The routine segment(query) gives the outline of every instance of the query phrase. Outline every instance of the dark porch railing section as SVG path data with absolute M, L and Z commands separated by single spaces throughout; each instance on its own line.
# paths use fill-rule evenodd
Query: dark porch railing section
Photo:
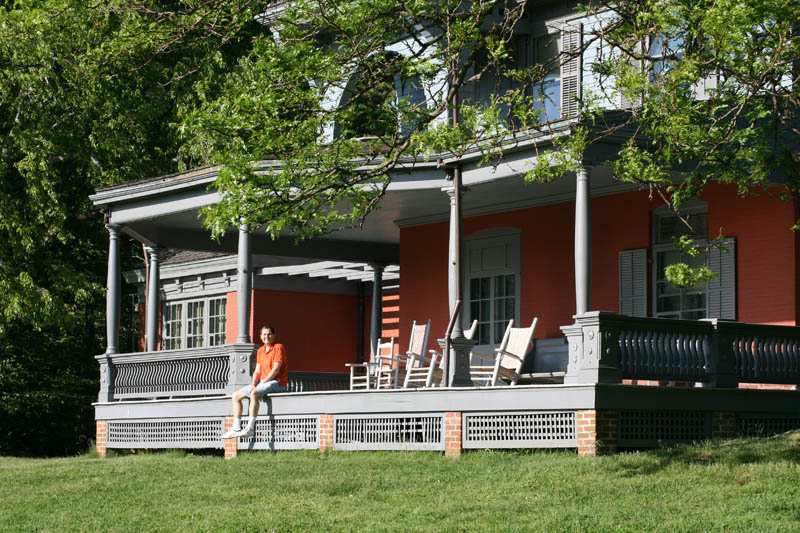
M 289 392 L 333 391 L 341 390 L 349 390 L 349 373 L 317 372 L 289 371 L 288 376 L 288 388 Z
M 780 384 L 800 384 L 800 327 L 748 324 L 714 319 L 697 321 L 630 317 L 608 312 L 598 311 L 576 316 L 576 324 L 562 327 L 570 345 L 566 383 L 618 383 L 623 379 L 632 379 L 701 382 L 708 386 L 735 387 L 741 382 Z

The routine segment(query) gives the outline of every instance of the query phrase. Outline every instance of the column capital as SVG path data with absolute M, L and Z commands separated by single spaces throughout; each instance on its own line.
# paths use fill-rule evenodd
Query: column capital
M 450 199 L 451 205 L 455 202 L 455 187 L 454 183 L 449 185 L 445 186 L 440 189 L 441 191 L 446 193 Z M 469 188 L 462 185 L 460 189 L 462 196 L 466 193 L 471 191 Z
M 121 226 L 117 224 L 109 223 L 108 222 L 105 226 L 109 233 L 111 238 L 116 238 L 120 236 L 121 232 Z
M 163 256 L 165 249 L 157 246 L 145 246 L 145 249 L 150 258 L 151 262 L 155 261 L 159 261 Z

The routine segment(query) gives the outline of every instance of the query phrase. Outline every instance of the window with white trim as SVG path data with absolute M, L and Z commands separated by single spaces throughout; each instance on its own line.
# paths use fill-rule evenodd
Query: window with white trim
M 682 211 L 682 217 L 688 220 L 690 228 L 674 213 L 666 207 L 658 209 L 653 213 L 652 247 L 619 251 L 619 314 L 634 316 L 648 316 L 648 262 L 651 274 L 649 287 L 651 316 L 667 318 L 694 319 L 709 318 L 736 319 L 736 239 L 732 237 L 724 240 L 720 247 L 712 245 L 707 254 L 702 253 L 694 257 L 684 257 L 674 246 L 672 237 L 689 233 L 700 246 L 707 245 L 708 225 L 708 209 L 705 203 L 697 202 Z M 691 288 L 680 288 L 667 281 L 664 272 L 665 267 L 676 262 L 684 262 L 693 267 L 701 266 L 705 262 L 709 268 L 717 274 L 717 278 L 708 282 L 702 282 Z
M 519 322 L 519 296 L 520 292 L 519 251 L 519 230 L 488 230 L 465 239 L 465 253 L 466 270 L 465 289 L 466 311 L 463 315 L 465 328 L 469 327 L 473 320 L 478 320 L 478 329 L 475 338 L 478 342 L 478 347 L 490 348 L 499 345 L 510 319 Z
M 226 323 L 226 311 L 227 297 L 221 297 L 165 302 L 163 317 L 163 349 L 168 350 L 220 345 L 225 343 Z
M 706 206 L 685 211 L 682 215 L 688 225 L 670 210 L 655 212 L 653 246 L 654 270 L 653 315 L 657 317 L 695 320 L 707 317 L 707 283 L 703 282 L 689 288 L 675 286 L 666 279 L 665 268 L 671 264 L 683 262 L 694 268 L 702 266 L 706 259 L 705 254 L 699 254 L 693 257 L 682 254 L 673 244 L 673 239 L 689 232 L 699 246 L 707 245 L 708 225 L 708 214 Z

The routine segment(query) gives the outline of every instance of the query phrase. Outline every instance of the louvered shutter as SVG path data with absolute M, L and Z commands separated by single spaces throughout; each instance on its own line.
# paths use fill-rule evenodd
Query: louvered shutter
M 582 43 L 582 24 L 577 23 L 563 26 L 561 32 L 562 50 L 564 54 L 564 59 L 561 64 L 561 116 L 565 119 L 578 117 L 578 100 L 581 96 L 581 57 L 578 53 Z M 570 54 L 576 54 L 573 58 Z
M 736 245 L 735 238 L 725 239 L 722 245 L 728 252 L 723 251 L 715 247 L 710 250 L 708 259 L 710 268 L 718 275 L 717 279 L 708 282 L 708 318 L 716 318 L 736 320 Z
M 647 248 L 619 251 L 619 313 L 625 315 L 643 317 L 647 316 Z

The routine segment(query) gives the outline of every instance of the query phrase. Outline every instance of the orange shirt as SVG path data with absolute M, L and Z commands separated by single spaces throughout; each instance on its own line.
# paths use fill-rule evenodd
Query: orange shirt
M 274 344 L 269 346 L 263 345 L 257 350 L 257 364 L 260 365 L 260 371 L 256 378 L 256 383 L 267 376 L 273 368 L 274 363 L 279 362 L 281 366 L 275 378 L 284 388 L 288 388 L 288 370 L 286 352 L 282 344 Z

